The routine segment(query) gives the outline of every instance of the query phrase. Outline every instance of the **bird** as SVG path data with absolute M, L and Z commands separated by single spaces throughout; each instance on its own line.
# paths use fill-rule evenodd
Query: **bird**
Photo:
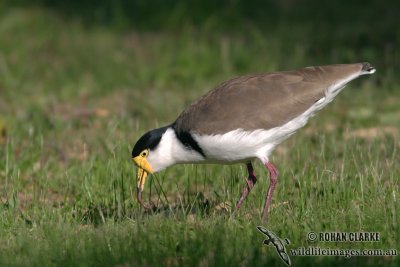
M 176 164 L 190 164 L 205 163 L 228 164 L 241 163 L 246 164 L 248 174 L 245 185 L 235 207 L 239 209 L 256 183 L 257 179 L 253 166 L 254 161 L 258 160 L 265 166 L 269 173 L 270 181 L 262 210 L 262 222 L 266 220 L 274 191 L 278 180 L 278 170 L 269 158 L 276 146 L 288 138 L 307 123 L 310 117 L 331 102 L 348 83 L 360 76 L 374 73 L 376 70 L 369 62 L 349 64 L 339 64 L 307 67 L 300 69 L 288 71 L 261 73 L 236 77 L 222 83 L 195 101 L 182 112 L 173 123 L 147 132 L 139 138 L 132 150 L 132 160 L 137 168 L 137 200 L 140 205 L 146 207 L 142 201 L 142 194 L 147 176 Z
M 257 226 L 257 229 L 268 238 L 263 241 L 263 245 L 264 244 L 268 246 L 274 246 L 278 254 L 283 261 L 289 266 L 291 265 L 291 261 L 286 249 L 285 245 L 290 245 L 290 241 L 286 237 L 284 240 L 278 237 L 276 234 L 269 230 L 261 226 Z

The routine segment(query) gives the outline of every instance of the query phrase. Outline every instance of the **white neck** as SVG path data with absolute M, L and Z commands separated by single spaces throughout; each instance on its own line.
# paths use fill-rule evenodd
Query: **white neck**
M 152 167 L 155 172 L 159 171 L 169 166 L 179 163 L 192 163 L 202 161 L 204 160 L 202 156 L 197 152 L 186 147 L 178 140 L 174 131 L 170 126 L 163 135 L 159 143 L 155 149 L 150 151 L 148 158 L 148 160 Z

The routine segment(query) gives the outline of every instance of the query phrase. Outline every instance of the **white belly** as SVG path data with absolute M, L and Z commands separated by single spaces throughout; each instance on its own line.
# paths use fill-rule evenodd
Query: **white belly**
M 264 129 L 260 129 L 252 131 L 247 131 L 240 129 L 231 131 L 225 134 L 211 135 L 201 135 L 193 134 L 194 138 L 198 143 L 207 157 L 207 162 L 220 162 L 227 163 L 244 162 L 256 158 L 260 159 L 263 163 L 268 162 L 269 156 L 276 146 L 285 140 L 306 124 L 309 118 L 313 116 L 315 112 L 319 110 L 329 103 L 340 90 L 336 90 L 334 95 L 328 95 L 322 98 L 307 110 L 299 116 L 281 126 L 266 130 Z

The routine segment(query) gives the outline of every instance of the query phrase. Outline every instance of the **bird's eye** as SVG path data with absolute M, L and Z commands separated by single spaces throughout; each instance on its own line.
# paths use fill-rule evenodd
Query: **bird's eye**
M 143 157 L 147 157 L 148 155 L 148 150 L 145 150 L 141 152 L 141 156 Z

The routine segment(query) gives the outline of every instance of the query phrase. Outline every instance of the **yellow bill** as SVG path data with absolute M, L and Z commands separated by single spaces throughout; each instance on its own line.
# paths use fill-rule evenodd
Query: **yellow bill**
M 148 174 L 143 168 L 139 167 L 137 169 L 137 188 L 141 190 L 142 191 L 143 191 L 144 185 Z
M 132 159 L 133 161 L 137 166 L 137 195 L 138 201 L 141 205 L 142 203 L 142 199 L 141 194 L 143 190 L 146 179 L 149 173 L 153 173 L 153 170 L 151 166 L 145 157 L 144 157 L 140 155 Z

